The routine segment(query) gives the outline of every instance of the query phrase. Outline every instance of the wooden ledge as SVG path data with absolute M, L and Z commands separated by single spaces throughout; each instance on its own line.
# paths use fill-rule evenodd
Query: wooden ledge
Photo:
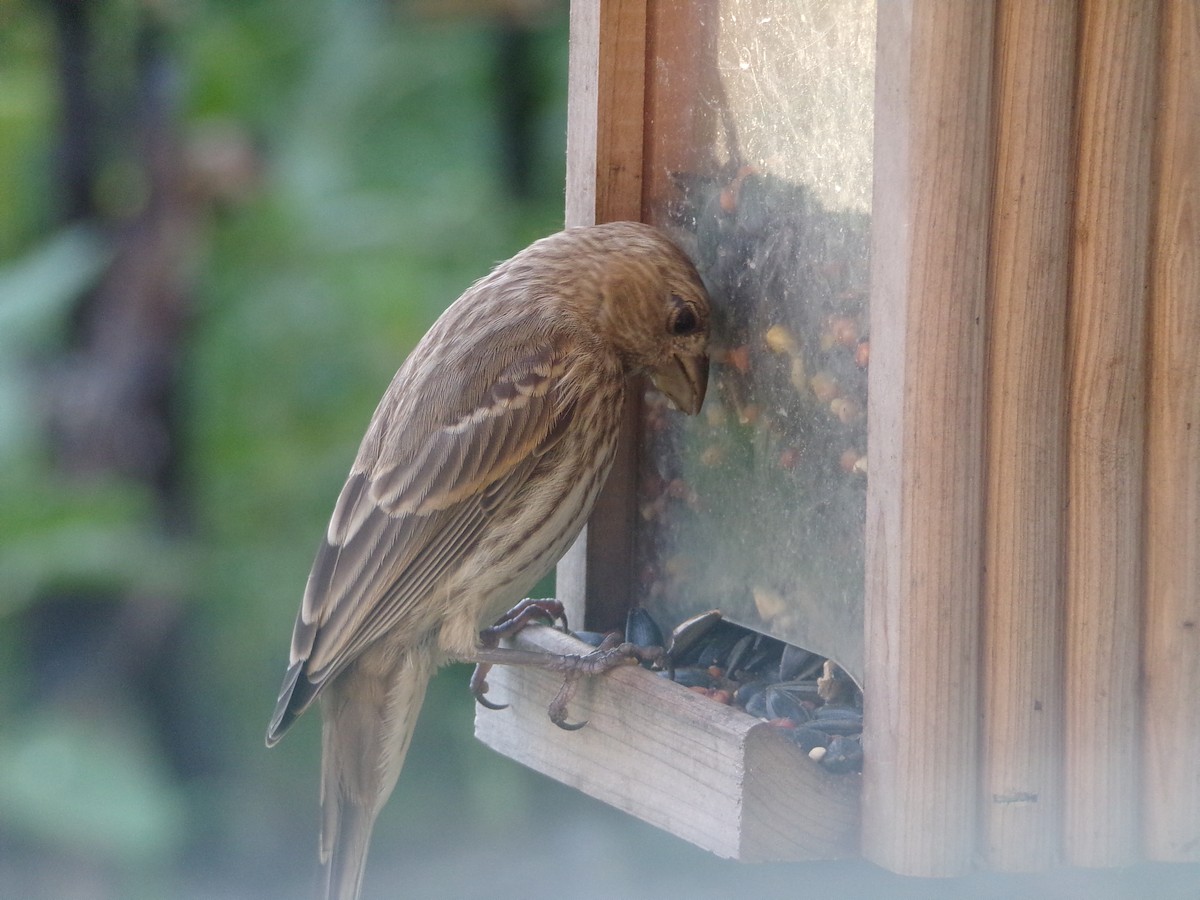
M 529 668 L 497 667 L 489 674 L 490 699 L 511 704 L 505 711 L 476 708 L 475 736 L 496 751 L 718 855 L 744 861 L 792 861 L 846 857 L 858 854 L 860 775 L 830 775 L 787 738 L 762 721 L 690 691 L 650 671 L 632 665 L 596 678 L 582 679 L 568 710 L 570 721 L 589 721 L 586 727 L 571 733 L 552 725 L 545 709 L 562 684 L 562 676 Z M 562 653 L 585 653 L 593 649 L 573 637 L 545 627 L 533 627 L 521 633 L 513 645 Z

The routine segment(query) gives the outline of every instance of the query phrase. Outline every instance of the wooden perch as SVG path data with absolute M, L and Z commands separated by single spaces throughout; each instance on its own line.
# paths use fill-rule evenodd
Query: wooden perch
M 511 704 L 501 712 L 477 708 L 475 734 L 481 741 L 506 756 L 722 856 L 747 861 L 785 861 L 841 857 L 857 854 L 860 776 L 829 774 L 786 737 L 761 720 L 697 694 L 653 672 L 634 665 L 582 681 L 568 711 L 571 721 L 588 720 L 587 726 L 576 732 L 563 731 L 550 722 L 545 709 L 562 684 L 562 675 L 527 668 L 498 667 L 489 674 L 490 699 Z M 542 626 L 522 631 L 513 646 L 563 653 L 587 653 L 592 648 L 571 636 Z

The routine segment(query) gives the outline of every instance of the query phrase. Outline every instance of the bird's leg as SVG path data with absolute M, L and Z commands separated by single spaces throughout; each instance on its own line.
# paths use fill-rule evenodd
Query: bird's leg
M 583 655 L 550 653 L 541 651 L 483 645 L 477 650 L 471 660 L 477 664 L 476 675 L 472 679 L 473 692 L 479 686 L 476 682 L 477 676 L 486 692 L 486 683 L 478 673 L 482 667 L 484 674 L 494 664 L 530 666 L 565 674 L 564 684 L 548 708 L 549 717 L 557 725 L 567 730 L 575 730 L 587 723 L 570 723 L 566 721 L 566 706 L 573 695 L 579 677 L 597 675 L 622 665 L 633 664 L 657 658 L 659 648 L 642 648 L 622 640 L 618 632 L 608 634 L 596 650 Z M 495 708 L 491 703 L 480 700 L 487 707 Z M 480 699 L 481 694 L 476 692 L 476 698 Z
M 526 598 L 502 615 L 493 625 L 481 630 L 478 637 L 484 649 L 498 649 L 498 643 L 501 637 L 513 634 L 536 621 L 548 622 L 552 625 L 559 621 L 565 631 L 567 626 L 566 615 L 562 603 L 554 599 Z M 470 680 L 470 690 L 478 703 L 488 709 L 499 710 L 507 708 L 507 704 L 496 704 L 484 698 L 488 688 L 486 677 L 493 663 L 477 662 Z

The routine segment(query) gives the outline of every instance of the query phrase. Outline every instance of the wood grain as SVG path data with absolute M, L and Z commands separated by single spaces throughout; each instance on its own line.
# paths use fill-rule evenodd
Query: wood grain
M 987 433 L 982 689 L 983 697 L 981 856 L 992 869 L 1035 872 L 1055 864 L 1059 853 L 1063 703 L 1062 663 L 1063 539 L 1065 496 L 1065 334 L 1069 285 L 1076 3 L 1070 0 L 1001 0 L 998 7 L 995 84 L 996 162 L 989 271 Z
M 566 224 L 570 226 L 641 218 L 641 199 L 646 61 L 646 0 L 578 0 L 571 4 L 568 100 Z
M 566 226 L 625 220 L 641 220 L 647 19 L 646 0 L 577 0 L 571 4 L 567 151 Z M 636 498 L 635 494 L 642 386 L 637 382 L 629 391 L 617 456 L 608 482 L 602 491 L 588 525 L 558 566 L 556 590 L 574 627 L 606 629 L 623 621 L 630 602 Z
M 979 651 L 983 477 L 984 323 L 991 176 L 990 99 L 994 4 L 948 0 L 908 0 L 879 6 L 877 74 L 868 452 L 870 480 L 867 503 L 866 695 L 863 845 L 867 858 L 898 873 L 949 876 L 967 870 L 974 854 L 978 817 Z
M 489 677 L 492 698 L 513 704 L 504 711 L 477 710 L 475 736 L 504 755 L 719 855 L 749 861 L 831 858 L 855 854 L 857 844 L 859 775 L 832 776 L 771 726 L 742 712 L 703 697 L 638 666 L 628 666 L 582 682 L 569 708 L 571 720 L 587 719 L 587 726 L 576 732 L 564 732 L 549 721 L 545 708 L 562 684 L 562 676 L 533 669 L 496 668 Z M 569 636 L 546 628 L 531 628 L 518 636 L 518 646 L 562 653 L 584 653 L 592 649 Z
M 1146 465 L 1146 583 L 1144 611 L 1144 849 L 1150 859 L 1177 862 L 1200 862 L 1200 674 L 1200 363 L 1196 360 L 1200 339 L 1200 7 L 1191 0 L 1174 0 L 1163 7 L 1156 160 L 1158 186 L 1151 270 Z
M 649 5 L 647 41 L 647 67 L 644 209 L 654 224 L 668 224 L 668 203 L 680 196 L 675 176 L 714 176 L 720 167 L 714 153 L 719 140 L 717 126 L 719 111 L 712 108 L 713 100 L 724 96 L 717 60 L 717 43 L 720 31 L 712 25 L 720 19 L 720 0 L 654 0 Z
M 1065 677 L 1066 698 L 1065 740 L 1064 859 L 1069 865 L 1114 866 L 1132 863 L 1139 855 L 1140 712 L 1138 707 L 1140 607 L 1142 593 L 1143 453 L 1145 421 L 1145 335 L 1151 200 L 1151 158 L 1157 42 L 1156 2 L 1083 2 L 1079 30 L 1079 67 L 1077 103 L 1077 173 L 1069 347 L 1069 431 Z

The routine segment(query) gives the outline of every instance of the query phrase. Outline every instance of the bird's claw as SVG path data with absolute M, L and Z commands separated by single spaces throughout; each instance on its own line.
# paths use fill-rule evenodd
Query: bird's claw
M 480 631 L 480 639 L 484 646 L 497 647 L 500 638 L 517 633 L 528 625 L 541 622 L 553 625 L 559 622 L 564 631 L 568 628 L 564 606 L 560 601 L 554 599 L 526 598 L 507 611 L 492 625 Z
M 498 704 L 487 699 L 485 695 L 489 689 L 486 677 L 493 665 L 486 663 L 479 663 L 475 667 L 470 680 L 470 690 L 477 703 L 491 710 L 502 710 L 508 708 L 508 704 Z
M 577 723 L 568 722 L 566 707 L 575 694 L 579 678 L 585 675 L 590 677 L 604 673 L 620 665 L 633 664 L 643 661 L 642 648 L 623 641 L 619 632 L 610 632 L 596 649 L 587 655 L 562 657 L 561 669 L 565 672 L 564 682 L 548 708 L 549 719 L 558 727 L 570 731 L 579 730 L 587 724 L 587 720 Z
M 477 702 L 486 708 L 494 710 L 505 709 L 506 705 L 494 703 L 484 697 L 488 690 L 486 677 L 493 664 L 500 663 L 532 666 L 565 674 L 563 683 L 547 710 L 550 719 L 556 726 L 569 731 L 578 730 L 587 724 L 586 720 L 576 723 L 567 720 L 567 706 L 575 694 L 579 677 L 600 675 L 618 666 L 657 660 L 662 654 L 661 648 L 643 647 L 623 641 L 620 632 L 608 633 L 595 650 L 582 655 L 558 654 L 497 647 L 500 637 L 515 632 L 537 620 L 566 621 L 561 606 L 557 601 L 525 600 L 490 627 L 480 632 L 481 648 L 476 655 L 476 666 L 470 681 L 470 689 Z
M 561 602 L 554 599 L 526 598 L 507 611 L 492 625 L 481 630 L 479 634 L 481 645 L 490 648 L 498 647 L 500 638 L 515 633 L 536 622 L 561 623 L 563 630 L 567 628 L 566 614 Z M 493 665 L 489 663 L 477 663 L 470 680 L 470 690 L 477 703 L 490 710 L 498 711 L 508 708 L 508 704 L 499 704 L 486 699 L 485 695 L 489 688 L 485 677 Z
M 586 719 L 577 723 L 567 722 L 567 705 L 575 694 L 580 672 L 569 672 L 564 679 L 563 683 L 558 692 L 549 705 L 547 711 L 551 722 L 560 728 L 567 731 L 575 731 L 584 727 L 587 723 Z

